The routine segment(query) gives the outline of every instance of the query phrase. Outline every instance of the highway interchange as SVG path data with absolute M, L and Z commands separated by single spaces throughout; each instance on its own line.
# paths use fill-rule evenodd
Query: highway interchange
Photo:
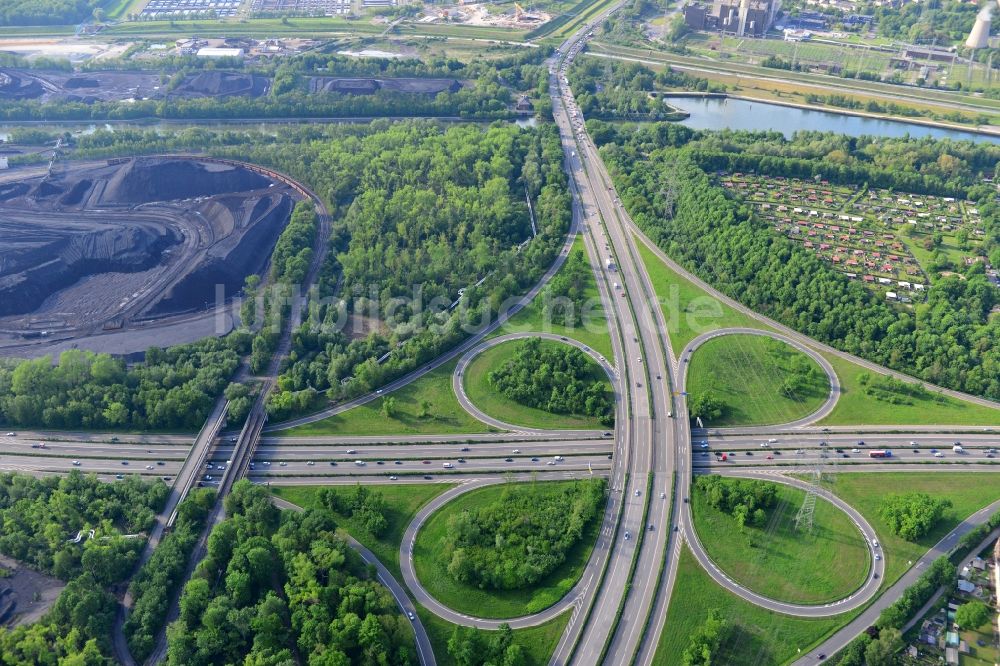
M 821 360 L 816 350 L 833 353 L 878 372 L 901 376 L 824 346 L 740 306 L 677 266 L 640 232 L 621 205 L 562 74 L 588 37 L 589 24 L 567 41 L 551 62 L 550 88 L 574 198 L 574 222 L 560 257 L 537 285 L 491 327 L 430 364 L 372 394 L 281 426 L 265 424 L 262 395 L 248 424 L 239 434 L 223 432 L 225 401 L 221 400 L 198 435 L 96 435 L 26 432 L 0 437 L 0 469 L 48 475 L 78 469 L 108 478 L 128 474 L 162 477 L 172 483 L 172 495 L 151 536 L 148 556 L 187 490 L 199 484 L 226 489 L 243 475 L 258 483 L 283 485 L 457 483 L 419 511 L 399 547 L 403 578 L 400 582 L 358 542 L 350 543 L 372 564 L 414 626 L 421 664 L 436 664 L 427 634 L 415 613 L 414 599 L 433 613 L 458 624 L 494 628 L 499 622 L 456 613 L 433 598 L 418 581 L 409 554 L 420 526 L 440 506 L 469 490 L 509 480 L 607 477 L 610 491 L 598 540 L 580 582 L 560 602 L 542 612 L 509 621 L 514 628 L 538 625 L 570 609 L 570 620 L 550 662 L 554 664 L 653 663 L 676 578 L 679 551 L 683 543 L 719 585 L 765 609 L 806 617 L 823 617 L 861 607 L 881 593 L 862 615 L 803 656 L 799 663 L 812 663 L 844 646 L 921 574 L 921 569 L 1000 506 L 988 507 L 964 522 L 889 589 L 880 589 L 885 561 L 876 559 L 863 586 L 844 599 L 817 606 L 791 605 L 768 599 L 736 583 L 713 563 L 695 533 L 688 496 L 695 472 L 768 479 L 807 488 L 808 482 L 786 476 L 788 471 L 883 471 L 887 470 L 1000 471 L 991 448 L 1000 447 L 1000 436 L 977 429 L 893 426 L 822 429 L 814 424 L 834 409 L 840 388 L 828 362 L 820 362 L 832 381 L 830 398 L 811 416 L 780 426 L 691 430 L 683 393 L 689 357 L 704 340 L 737 331 L 718 331 L 698 337 L 675 356 L 652 284 L 637 253 L 641 242 L 673 269 L 720 300 L 778 333 L 769 333 Z M 463 371 L 470 360 L 490 346 L 525 334 L 486 339 L 535 297 L 563 263 L 577 231 L 583 235 L 612 333 L 613 361 L 585 349 L 607 372 L 618 398 L 615 431 L 542 431 L 500 422 L 484 414 L 463 395 Z M 482 433 L 466 435 L 284 437 L 279 429 L 315 422 L 380 397 L 459 357 L 453 382 L 460 404 L 484 423 Z M 875 532 L 856 510 L 827 493 L 826 498 L 848 514 L 867 543 Z M 267 375 L 272 380 L 289 343 L 285 335 Z M 892 449 L 892 458 L 871 458 L 869 450 Z M 984 405 L 986 400 L 945 392 Z M 617 268 L 604 270 L 609 258 Z M 963 453 L 951 449 L 960 440 Z

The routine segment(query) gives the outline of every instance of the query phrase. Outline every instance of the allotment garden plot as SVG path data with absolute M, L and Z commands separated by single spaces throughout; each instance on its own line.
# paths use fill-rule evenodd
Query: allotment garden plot
M 758 215 L 772 224 L 774 229 L 830 263 L 849 278 L 861 281 L 868 287 L 881 293 L 889 300 L 904 303 L 923 301 L 926 288 L 937 276 L 962 271 L 972 263 L 986 260 L 978 252 L 984 232 L 978 210 L 972 202 L 928 195 L 916 195 L 851 185 L 833 185 L 825 181 L 809 181 L 789 178 L 723 173 L 721 184 L 754 205 Z

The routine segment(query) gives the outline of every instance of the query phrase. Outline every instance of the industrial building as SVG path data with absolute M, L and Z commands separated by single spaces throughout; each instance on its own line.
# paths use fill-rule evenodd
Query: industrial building
M 698 3 L 689 4 L 684 9 L 685 22 L 692 30 L 718 31 L 742 37 L 762 37 L 771 26 L 780 6 L 780 0 L 714 0 L 711 5 Z

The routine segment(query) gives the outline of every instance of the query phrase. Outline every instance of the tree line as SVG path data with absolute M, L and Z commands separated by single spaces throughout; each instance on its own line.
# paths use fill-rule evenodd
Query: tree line
M 605 500 L 606 482 L 602 479 L 575 482 L 555 491 L 536 485 L 507 486 L 497 500 L 479 508 L 466 510 L 452 516 L 440 544 L 440 561 L 450 575 L 460 582 L 481 588 L 507 590 L 531 587 L 564 563 L 571 549 L 580 541 L 588 524 L 598 516 Z
M 5 0 L 0 6 L 0 26 L 64 25 L 77 23 L 85 19 L 90 18 L 94 9 L 103 4 L 104 0 Z
M 377 538 L 383 535 L 388 526 L 388 522 L 385 515 L 386 507 L 384 496 L 381 492 L 358 484 L 352 491 L 344 493 L 329 487 L 322 488 L 318 495 L 320 503 L 329 510 L 355 520 L 368 532 L 373 536 Z
M 488 373 L 487 380 L 490 386 L 501 394 L 519 403 L 553 413 L 595 416 L 608 426 L 614 424 L 614 405 L 610 397 L 607 383 L 595 377 L 596 364 L 577 348 L 554 343 L 542 344 L 541 338 L 531 338 L 515 344 L 514 354 L 498 368 Z
M 221 663 L 280 664 L 300 662 L 314 664 L 418 664 L 409 623 L 399 611 L 389 591 L 374 580 L 360 558 L 336 534 L 336 525 L 329 511 L 311 509 L 301 513 L 276 510 L 265 488 L 240 480 L 225 501 L 227 519 L 215 526 L 207 542 L 207 553 L 181 594 L 179 618 L 167 628 L 169 665 L 197 666 Z
M 61 353 L 57 364 L 48 356 L 30 360 L 0 360 L 0 423 L 11 426 L 70 429 L 196 430 L 201 426 L 238 365 L 240 352 L 246 348 L 245 336 L 236 335 L 223 339 L 209 339 L 164 350 L 156 348 L 147 349 L 144 362 L 129 366 L 120 358 L 78 350 L 68 350 Z
M 983 226 L 982 251 L 993 261 L 1000 262 L 1000 213 L 991 186 L 981 178 L 994 175 L 1000 159 L 1000 147 L 985 143 L 852 137 L 801 131 L 788 140 L 778 133 L 714 132 L 695 133 L 685 128 L 661 125 L 605 131 L 605 138 L 613 140 L 601 149 L 624 202 L 638 224 L 669 255 L 716 288 L 753 309 L 822 342 L 933 383 L 1000 400 L 1000 320 L 989 315 L 1000 300 L 979 262 L 965 269 L 964 275 L 940 276 L 929 286 L 927 302 L 915 305 L 912 311 L 897 309 L 795 243 L 779 235 L 745 203 L 728 193 L 706 173 L 721 169 L 820 179 L 837 183 L 862 182 L 903 191 L 967 197 L 978 203 Z

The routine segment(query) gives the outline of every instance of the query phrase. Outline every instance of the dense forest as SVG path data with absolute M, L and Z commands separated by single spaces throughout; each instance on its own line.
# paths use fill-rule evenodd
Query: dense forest
M 0 26 L 62 25 L 78 23 L 83 20 L 91 18 L 93 10 L 103 4 L 102 0 L 1 0 L 0 5 Z
M 916 304 L 912 310 L 897 309 L 800 246 L 778 235 L 743 202 L 727 193 L 709 175 L 720 169 L 890 188 L 897 191 L 963 197 L 976 201 L 982 220 L 981 252 L 995 265 L 1000 264 L 1000 212 L 993 185 L 982 181 L 996 176 L 1000 147 L 986 143 L 856 137 L 802 131 L 789 140 L 779 133 L 713 132 L 697 133 L 678 125 L 658 124 L 618 129 L 604 125 L 598 128 L 605 144 L 601 149 L 623 201 L 639 226 L 669 255 L 716 288 L 756 310 L 821 341 L 933 383 L 1000 400 L 1000 319 L 990 314 L 1000 300 L 981 263 L 933 280 L 926 303 Z
M 529 587 L 541 580 L 565 561 L 570 550 L 578 543 L 590 521 L 598 517 L 605 498 L 606 482 L 602 479 L 575 482 L 559 492 L 552 492 L 533 485 L 510 485 L 495 502 L 475 509 L 462 511 L 451 518 L 440 546 L 440 557 L 449 574 L 462 583 L 490 589 L 516 589 Z
M 614 407 L 606 382 L 595 376 L 596 366 L 581 350 L 571 346 L 554 343 L 543 344 L 540 338 L 532 338 L 517 343 L 513 355 L 500 367 L 488 374 L 487 379 L 491 387 L 501 394 L 519 403 L 554 413 L 596 416 L 609 427 L 614 424 Z
M 38 570 L 69 581 L 51 608 L 38 622 L 8 630 L 0 628 L 0 665 L 23 666 L 43 664 L 74 664 L 95 665 L 109 663 L 112 626 L 118 604 L 117 600 L 106 588 L 129 578 L 145 542 L 144 538 L 123 538 L 125 534 L 141 533 L 150 528 L 170 490 L 160 481 L 145 482 L 136 475 L 115 483 L 103 482 L 74 470 L 68 476 L 39 479 L 30 476 L 10 473 L 0 474 L 0 552 Z M 72 542 L 79 531 L 94 529 L 94 538 L 83 537 L 79 543 Z
M 549 280 L 540 297 L 542 305 L 543 319 L 546 323 L 573 328 L 586 324 L 584 320 L 588 313 L 588 299 L 587 288 L 594 278 L 585 250 L 577 249 L 570 253 L 560 270 Z
M 236 335 L 223 339 L 210 339 L 165 350 L 154 348 L 148 350 L 143 363 L 127 366 L 123 360 L 109 355 L 73 350 L 64 351 L 55 365 L 49 356 L 25 361 L 0 360 L 0 424 L 57 429 L 196 430 L 203 425 L 217 396 L 222 393 L 238 364 L 240 352 L 246 349 L 245 336 Z
M 266 664 L 304 663 L 315 664 L 391 664 L 403 666 L 417 663 L 411 626 L 400 613 L 390 593 L 372 578 L 362 561 L 336 534 L 336 525 L 328 511 L 280 512 L 272 505 L 267 490 L 244 480 L 237 482 L 225 502 L 227 519 L 215 526 L 207 543 L 207 553 L 181 595 L 179 618 L 168 627 L 168 665 L 194 666 L 224 663 Z
M 144 662 L 153 650 L 156 636 L 165 623 L 172 597 L 184 582 L 184 576 L 191 553 L 204 527 L 205 522 L 215 502 L 215 490 L 194 488 L 177 507 L 177 517 L 171 531 L 163 538 L 145 564 L 132 578 L 129 588 L 133 603 L 123 628 L 131 655 L 140 663 Z
M 334 222 L 330 252 L 320 277 L 320 295 L 312 300 L 302 327 L 294 334 L 293 361 L 282 375 L 268 407 L 272 417 L 282 417 L 316 405 L 321 396 L 336 399 L 365 393 L 439 355 L 510 305 L 506 300 L 527 290 L 553 262 L 568 229 L 571 214 L 558 137 L 552 128 L 526 131 L 510 125 L 439 127 L 428 122 L 375 125 L 370 132 L 344 131 L 336 141 L 325 139 L 224 151 L 281 168 L 310 184 L 330 206 Z M 525 196 L 531 196 L 538 235 L 534 236 Z

